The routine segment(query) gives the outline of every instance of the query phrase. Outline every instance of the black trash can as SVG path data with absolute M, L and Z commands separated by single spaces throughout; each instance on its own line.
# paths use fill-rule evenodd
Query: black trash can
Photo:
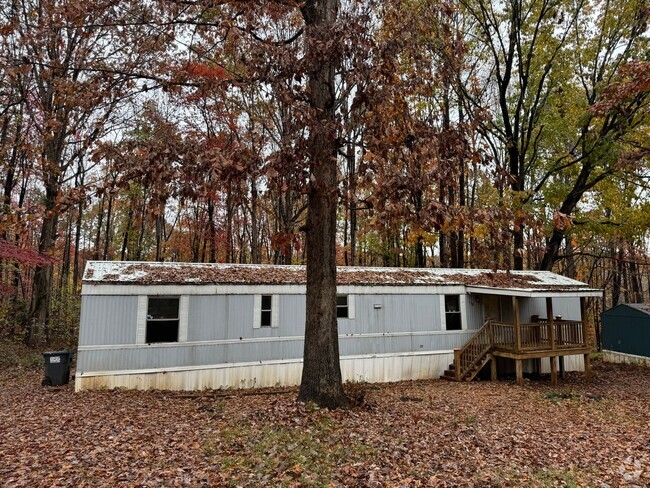
M 73 351 L 65 350 L 67 351 L 55 351 L 43 353 L 45 365 L 45 376 L 42 382 L 42 386 L 56 386 L 66 384 L 70 381 L 69 380 Z

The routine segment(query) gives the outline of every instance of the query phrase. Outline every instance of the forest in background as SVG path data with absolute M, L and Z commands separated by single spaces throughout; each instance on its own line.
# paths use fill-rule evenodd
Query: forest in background
M 339 265 L 552 270 L 605 289 L 605 303 L 593 302 L 592 314 L 618 303 L 650 301 L 648 164 L 649 138 L 650 55 L 647 0 L 449 0 L 343 1 L 329 39 L 306 52 L 303 25 L 295 1 L 9 0 L 0 6 L 0 178 L 2 182 L 0 335 L 29 343 L 75 345 L 81 275 L 88 259 L 304 264 L 307 194 L 315 179 L 309 168 L 310 136 L 323 122 L 310 105 L 307 75 L 315 64 L 337 60 L 330 93 L 335 118 L 327 132 L 335 135 L 338 176 L 337 260 Z

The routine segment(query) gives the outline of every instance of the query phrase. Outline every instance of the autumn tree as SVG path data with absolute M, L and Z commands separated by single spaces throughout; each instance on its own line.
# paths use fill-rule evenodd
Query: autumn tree
M 73 2 L 55 0 L 41 1 L 24 0 L 4 4 L 2 8 L 4 43 L 12 46 L 5 51 L 7 64 L 13 69 L 10 74 L 12 81 L 27 101 L 23 118 L 33 125 L 33 139 L 28 142 L 34 148 L 35 174 L 41 181 L 43 191 L 42 222 L 39 236 L 38 249 L 41 254 L 51 254 L 56 242 L 62 192 L 74 167 L 83 163 L 85 157 L 113 121 L 120 102 L 135 87 L 128 85 L 126 73 L 131 72 L 134 67 L 142 68 L 142 59 L 137 56 L 137 50 L 148 47 L 143 31 L 130 28 L 116 29 L 115 25 L 126 13 L 135 15 L 138 11 L 129 11 L 131 4 L 123 3 L 118 6 L 111 2 Z M 53 271 L 51 266 L 38 266 L 34 274 L 31 310 L 32 323 L 47 324 Z
M 648 20 L 650 13 L 646 1 L 614 3 L 605 1 L 598 10 L 582 19 L 575 27 L 573 50 L 574 69 L 573 74 L 579 83 L 558 88 L 574 107 L 568 107 L 559 100 L 554 105 L 553 118 L 568 123 L 568 132 L 561 131 L 562 152 L 554 153 L 556 157 L 534 190 L 538 191 L 559 172 L 570 175 L 571 180 L 556 211 L 560 217 L 571 216 L 585 195 L 600 183 L 620 172 L 642 166 L 647 160 L 649 148 L 645 141 L 649 121 L 648 102 L 650 98 L 650 86 L 648 50 Z M 556 225 L 553 229 L 540 265 L 541 269 L 551 270 L 566 233 L 566 226 Z

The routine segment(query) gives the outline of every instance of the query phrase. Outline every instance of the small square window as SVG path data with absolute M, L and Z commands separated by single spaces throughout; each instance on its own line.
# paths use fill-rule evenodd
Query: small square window
M 179 320 L 179 297 L 150 297 L 148 301 L 146 329 L 146 334 L 145 343 L 178 342 Z
M 337 318 L 349 318 L 349 312 L 348 295 L 337 295 L 336 300 Z
M 261 318 L 260 327 L 272 327 L 272 295 L 262 295 L 261 300 Z

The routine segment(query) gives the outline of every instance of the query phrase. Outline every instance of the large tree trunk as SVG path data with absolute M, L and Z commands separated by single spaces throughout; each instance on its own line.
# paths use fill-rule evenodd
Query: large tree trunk
M 39 243 L 39 253 L 46 255 L 50 255 L 55 246 L 59 214 L 55 208 L 61 187 L 60 175 L 64 135 L 60 132 L 55 134 L 44 144 L 43 153 L 44 184 L 45 194 L 44 210 Z M 33 344 L 34 340 L 34 326 L 37 324 L 47 330 L 49 319 L 53 280 L 53 264 L 36 267 L 33 279 L 31 303 L 26 339 L 28 343 Z
M 334 100 L 334 81 L 336 62 L 333 58 L 322 59 L 318 41 L 322 41 L 328 30 L 336 21 L 338 5 L 336 0 L 312 0 L 304 3 L 301 9 L 306 25 L 307 54 L 313 63 L 309 75 L 309 102 L 319 120 L 310 127 L 310 160 L 311 184 L 308 196 L 307 235 L 307 260 L 306 323 L 302 379 L 298 399 L 303 402 L 312 401 L 323 407 L 334 408 L 347 405 L 348 401 L 343 391 L 339 355 L 338 332 L 336 313 L 336 223 L 338 197 L 337 188 L 336 142 Z

